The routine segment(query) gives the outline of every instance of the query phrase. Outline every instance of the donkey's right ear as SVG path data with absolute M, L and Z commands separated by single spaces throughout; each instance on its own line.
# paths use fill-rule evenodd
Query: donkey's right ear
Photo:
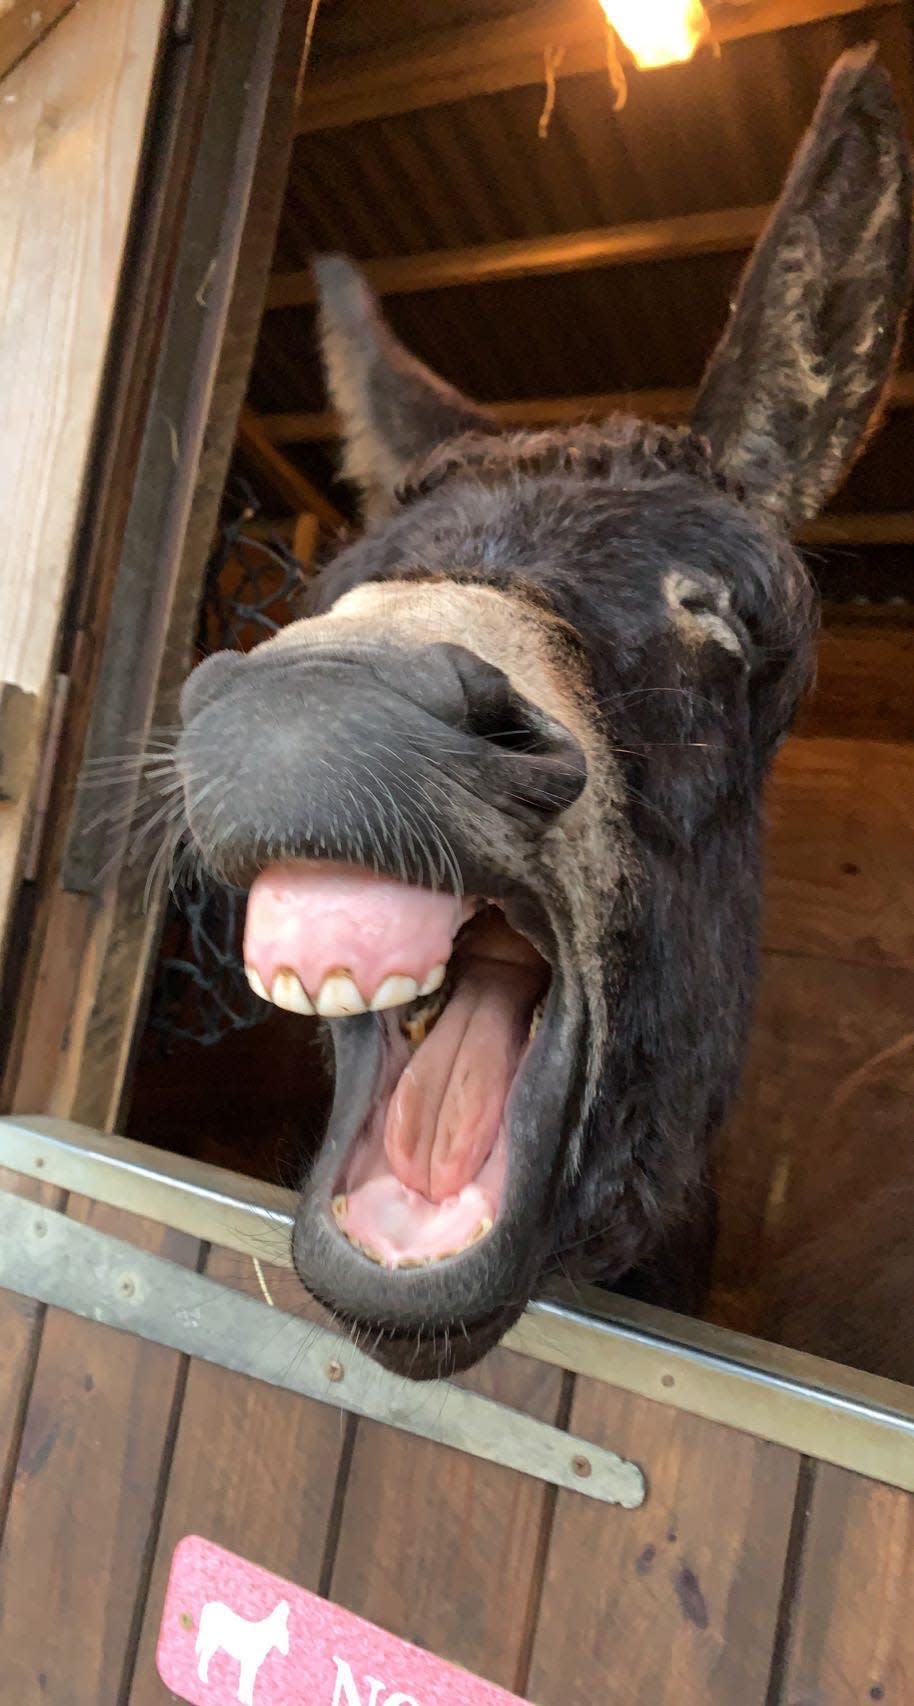
M 318 256 L 312 263 L 319 289 L 321 346 L 328 391 L 341 420 L 344 449 L 344 473 L 360 487 L 367 514 L 383 513 L 392 507 L 393 494 L 409 468 L 449 439 L 469 430 L 498 431 L 491 415 L 433 373 L 401 344 L 385 321 L 378 302 L 358 268 L 343 255 Z
M 716 466 L 743 485 L 747 496 L 787 529 L 814 515 L 838 484 L 876 417 L 898 343 L 911 278 L 912 156 L 891 86 L 871 47 L 847 52 L 832 70 L 780 198 L 744 274 L 727 327 L 702 381 L 693 416 L 693 427 L 709 440 Z

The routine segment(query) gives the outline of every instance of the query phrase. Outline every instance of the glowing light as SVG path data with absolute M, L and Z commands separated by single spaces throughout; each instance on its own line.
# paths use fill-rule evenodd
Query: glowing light
M 689 60 L 708 33 L 709 21 L 701 0 L 599 0 L 609 23 L 632 55 L 637 66 L 646 69 Z

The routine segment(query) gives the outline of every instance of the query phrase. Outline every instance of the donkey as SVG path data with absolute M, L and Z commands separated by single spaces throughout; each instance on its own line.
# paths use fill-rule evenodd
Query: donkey
M 762 782 L 813 672 L 817 602 L 790 533 L 828 498 L 874 422 L 898 344 L 910 273 L 912 168 L 902 120 L 873 48 L 847 53 L 833 69 L 777 205 L 748 266 L 686 427 L 672 431 L 626 416 L 549 432 L 502 431 L 488 413 L 435 376 L 399 345 L 357 269 L 340 256 L 318 260 L 323 350 L 330 394 L 345 429 L 345 470 L 363 492 L 367 528 L 316 577 L 309 613 L 245 656 L 221 652 L 200 665 L 185 685 L 177 757 L 189 830 L 211 872 L 250 890 L 244 954 L 253 988 L 280 1006 L 330 1020 L 337 1082 L 326 1136 L 302 1183 L 293 1250 L 300 1280 L 388 1365 L 421 1379 L 471 1365 L 496 1342 L 557 1269 L 689 1310 L 698 1307 L 713 1237 L 711 1147 L 736 1085 L 755 979 Z

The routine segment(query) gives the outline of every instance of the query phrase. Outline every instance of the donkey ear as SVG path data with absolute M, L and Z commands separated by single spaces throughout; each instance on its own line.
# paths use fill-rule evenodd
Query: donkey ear
M 495 423 L 487 412 L 442 380 L 406 350 L 386 324 L 377 300 L 358 269 L 342 255 L 316 257 L 313 264 L 319 290 L 322 355 L 329 395 L 342 420 L 345 474 L 360 486 L 369 515 L 390 509 L 392 496 L 408 468 L 449 439 L 469 430 L 497 431 Z
M 816 513 L 839 482 L 874 422 L 898 344 L 909 283 L 911 257 L 912 157 L 891 85 L 871 46 L 846 53 L 833 68 L 779 200 L 743 276 L 726 329 L 705 373 L 693 414 L 693 427 L 710 441 L 715 462 L 782 526 L 790 529 Z

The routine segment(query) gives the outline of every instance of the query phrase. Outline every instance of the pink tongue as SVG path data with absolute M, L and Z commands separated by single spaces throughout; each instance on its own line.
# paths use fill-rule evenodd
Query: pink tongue
M 477 1177 L 496 1143 L 507 1097 L 527 1040 L 530 1016 L 542 978 L 537 968 L 481 961 L 470 962 L 433 1030 L 404 1068 L 389 1105 L 384 1130 L 384 1147 L 392 1171 L 402 1184 L 437 1204 L 457 1195 Z
M 269 992 L 278 970 L 293 970 L 313 1001 L 327 975 L 343 970 L 350 974 L 368 1005 L 388 976 L 412 977 L 420 988 L 433 969 L 448 962 L 455 934 L 473 907 L 455 896 L 402 884 L 353 867 L 321 862 L 298 861 L 270 866 L 259 875 L 251 889 L 247 910 L 244 953 L 246 965 L 256 971 Z
M 353 1155 L 334 1210 L 345 1235 L 374 1260 L 389 1268 L 422 1265 L 461 1252 L 491 1229 L 499 1211 L 507 1164 L 505 1105 L 527 1038 L 530 1014 L 542 986 L 542 965 L 479 959 L 460 971 L 456 988 L 433 1030 L 404 1067 L 388 1106 L 383 1133 L 376 1127 Z

